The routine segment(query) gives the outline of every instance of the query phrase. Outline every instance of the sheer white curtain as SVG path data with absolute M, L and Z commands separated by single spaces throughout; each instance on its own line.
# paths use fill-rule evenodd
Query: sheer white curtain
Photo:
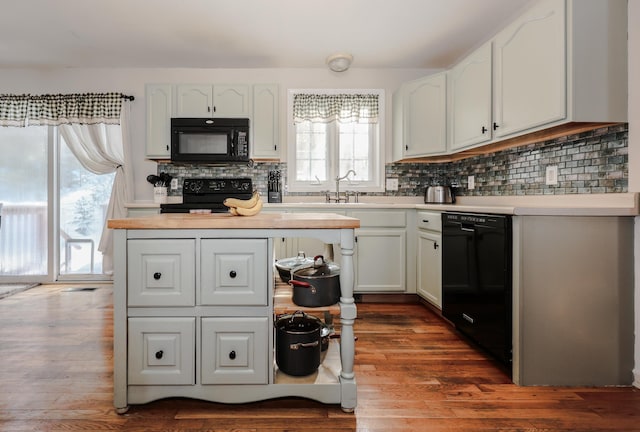
M 130 147 L 129 126 L 130 104 L 123 104 L 120 116 L 120 125 L 99 123 L 95 124 L 59 124 L 60 132 L 70 149 L 85 169 L 95 174 L 116 173 L 98 250 L 103 253 L 103 272 L 108 275 L 113 273 L 112 233 L 106 226 L 106 219 L 121 218 L 127 217 L 125 203 L 131 201 L 133 186 L 129 151 Z

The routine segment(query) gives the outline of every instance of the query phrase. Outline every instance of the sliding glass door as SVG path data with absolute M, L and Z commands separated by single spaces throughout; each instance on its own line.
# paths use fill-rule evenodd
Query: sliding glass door
M 0 127 L 0 191 L 0 282 L 49 282 L 59 280 L 102 280 L 102 254 L 97 250 L 105 217 L 105 213 L 113 181 L 113 175 L 96 175 L 84 169 L 59 137 L 56 127 Z
M 0 127 L 0 151 L 2 155 L 0 159 L 0 202 L 2 206 L 0 210 L 0 277 L 17 281 L 26 280 L 36 282 L 47 280 L 49 275 L 49 199 L 48 180 L 49 176 L 50 138 L 48 127 L 32 127 L 26 128 Z

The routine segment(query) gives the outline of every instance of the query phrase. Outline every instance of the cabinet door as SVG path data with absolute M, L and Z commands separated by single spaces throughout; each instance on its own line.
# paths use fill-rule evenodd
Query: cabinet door
M 268 243 L 267 239 L 203 239 L 201 243 L 201 263 L 200 302 L 204 305 L 267 305 L 267 289 L 268 285 L 267 276 L 268 271 L 267 252 Z
M 253 120 L 251 130 L 253 134 L 253 138 L 251 147 L 254 158 L 279 158 L 279 150 L 278 146 L 279 132 L 279 89 L 277 84 L 253 85 Z
M 128 318 L 128 384 L 133 385 L 193 385 L 195 381 L 195 318 L 191 317 L 155 317 L 151 318 Z
M 492 77 L 491 73 L 492 63 L 492 47 L 490 42 L 480 48 L 471 55 L 453 68 L 450 75 L 451 87 L 451 150 L 457 150 L 492 140 Z
M 404 91 L 404 130 L 405 148 L 404 157 L 414 157 L 442 153 L 446 151 L 446 74 L 439 74 L 407 84 Z
M 197 85 L 185 84 L 183 85 L 178 85 L 176 91 L 176 117 L 213 117 L 213 87 L 210 85 Z
M 193 306 L 195 302 L 195 241 L 191 239 L 140 239 L 136 240 L 129 240 L 127 245 L 128 285 L 128 306 Z
M 147 158 L 158 159 L 170 158 L 170 120 L 172 116 L 173 99 L 172 94 L 172 85 L 168 84 L 150 84 L 146 86 L 145 96 L 146 102 L 146 154 Z
M 417 264 L 418 274 L 418 282 L 417 293 L 423 298 L 441 309 L 442 305 L 441 266 L 441 234 L 420 230 L 418 231 L 418 260 Z
M 213 87 L 214 117 L 249 117 L 250 113 L 249 102 L 249 85 L 235 85 L 217 84 Z
M 566 118 L 566 53 L 565 4 L 564 0 L 542 0 L 495 37 L 494 42 L 494 120 L 495 136 L 502 137 Z
M 222 317 L 218 318 L 202 318 L 202 384 L 267 384 L 268 376 L 269 353 L 268 344 L 269 336 L 268 332 L 269 324 L 267 317 Z
M 356 246 L 354 256 L 354 263 L 356 270 L 356 277 L 355 292 L 372 292 L 405 291 L 406 235 L 406 229 L 357 229 L 356 234 Z

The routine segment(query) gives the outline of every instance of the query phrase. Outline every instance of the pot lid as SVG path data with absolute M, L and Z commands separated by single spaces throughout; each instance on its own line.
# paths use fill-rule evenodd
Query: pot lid
M 277 260 L 275 264 L 277 268 L 284 270 L 291 270 L 294 268 L 299 267 L 303 265 L 312 265 L 314 261 L 312 257 L 306 257 L 304 252 L 300 251 L 296 257 L 282 258 L 284 259 Z

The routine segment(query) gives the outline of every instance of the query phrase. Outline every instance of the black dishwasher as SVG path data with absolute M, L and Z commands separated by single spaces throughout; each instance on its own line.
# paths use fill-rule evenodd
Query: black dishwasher
M 444 212 L 442 218 L 442 315 L 452 322 L 458 330 L 483 348 L 511 370 L 512 354 L 512 240 L 511 217 L 506 215 Z

